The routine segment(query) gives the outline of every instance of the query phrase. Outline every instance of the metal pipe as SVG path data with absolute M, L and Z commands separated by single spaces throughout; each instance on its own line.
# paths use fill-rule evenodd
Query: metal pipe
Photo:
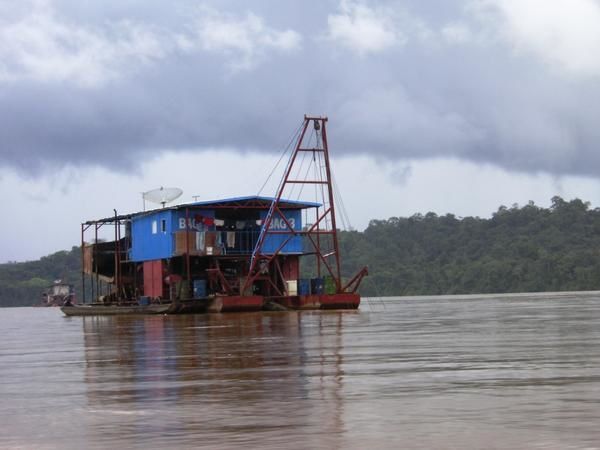
M 97 261 L 98 247 L 98 225 L 99 224 L 95 223 L 95 230 L 94 253 L 94 270 L 96 277 L 96 300 L 100 295 L 100 287 L 99 282 L 98 265 Z M 94 299 L 93 290 L 92 288 L 92 299 Z
M 120 289 L 118 276 L 119 268 L 119 249 L 118 244 L 117 221 L 116 222 L 117 215 L 117 210 L 114 208 L 115 224 L 114 236 L 115 240 L 115 251 L 114 262 L 115 266 L 114 271 L 114 278 L 113 280 L 115 284 L 116 298 L 117 300 L 120 294 Z
M 86 297 L 85 296 L 85 260 L 84 247 L 85 249 L 84 242 L 84 225 L 82 222 L 81 227 L 81 265 L 82 287 L 82 303 L 85 304 Z
M 333 242 L 335 254 L 337 278 L 335 281 L 336 283 L 336 292 L 340 293 L 342 289 L 341 282 L 341 267 L 338 241 L 337 236 L 337 231 L 333 191 L 331 179 L 331 174 L 329 156 L 326 127 L 326 119 L 321 119 L 322 131 L 322 140 L 323 144 L 326 174 L 328 183 L 329 204 L 332 223 L 333 238 Z
M 117 219 L 117 233 L 118 231 L 117 237 L 118 259 L 119 264 L 118 271 L 118 280 L 119 290 L 123 289 L 122 277 L 121 258 L 121 226 L 120 219 Z
M 190 298 L 191 278 L 190 256 L 189 235 L 189 208 L 186 208 L 186 229 L 185 227 L 186 233 L 186 275 L 187 279 L 186 281 L 187 297 Z

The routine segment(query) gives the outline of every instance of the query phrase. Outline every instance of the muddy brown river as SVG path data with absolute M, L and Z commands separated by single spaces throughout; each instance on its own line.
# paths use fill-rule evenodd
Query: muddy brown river
M 600 293 L 391 298 L 363 300 L 360 311 L 265 313 L 144 317 L 65 317 L 55 308 L 0 308 L 0 448 L 80 449 L 85 448 L 128 448 L 387 449 L 600 449 Z

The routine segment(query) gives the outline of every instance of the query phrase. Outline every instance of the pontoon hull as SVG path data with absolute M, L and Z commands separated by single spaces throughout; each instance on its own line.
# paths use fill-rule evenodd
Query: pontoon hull
M 275 303 L 286 310 L 332 310 L 357 309 L 361 303 L 359 294 L 343 293 L 342 294 L 324 295 L 291 296 L 271 298 L 259 296 L 219 296 L 182 301 L 176 303 L 144 305 L 103 305 L 99 304 L 68 306 L 61 307 L 61 311 L 68 316 L 126 315 L 188 314 L 205 313 L 246 312 L 250 311 L 273 310 L 268 304 Z

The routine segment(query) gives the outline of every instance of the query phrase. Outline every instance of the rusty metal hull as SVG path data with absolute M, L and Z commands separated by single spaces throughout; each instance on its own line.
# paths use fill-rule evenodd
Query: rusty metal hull
M 321 295 L 303 295 L 273 298 L 269 299 L 288 309 L 295 310 L 308 310 L 331 309 L 357 309 L 360 304 L 360 295 L 351 293 L 339 293 L 341 294 Z
M 268 303 L 275 303 L 287 310 L 332 310 L 357 309 L 361 303 L 359 294 L 342 293 L 340 294 L 274 297 L 252 296 L 219 296 L 187 300 L 174 303 L 145 305 L 129 305 L 125 306 L 92 304 L 88 305 L 65 306 L 61 307 L 61 311 L 68 316 L 126 315 L 186 314 L 245 312 L 269 310 Z
M 360 295 L 353 293 L 339 293 L 341 294 L 325 295 L 320 295 L 321 305 L 321 309 L 357 309 L 360 304 Z

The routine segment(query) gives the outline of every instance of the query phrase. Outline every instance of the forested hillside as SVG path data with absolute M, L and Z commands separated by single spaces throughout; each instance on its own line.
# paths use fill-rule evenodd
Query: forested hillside
M 363 282 L 361 294 L 371 296 L 522 292 L 600 289 L 600 209 L 590 209 L 588 204 L 578 199 L 567 202 L 559 197 L 553 197 L 551 208 L 541 208 L 531 203 L 525 206 L 502 207 L 489 219 L 468 217 L 458 218 L 452 215 L 438 216 L 433 213 L 414 215 L 408 218 L 391 218 L 387 220 L 373 220 L 364 232 L 341 232 L 340 239 L 344 275 L 349 276 L 366 264 L 371 274 Z M 80 252 L 75 246 L 71 251 L 58 252 L 35 262 L 0 264 L 0 306 L 31 305 L 39 301 L 42 290 L 59 277 L 73 284 L 80 290 Z
M 431 213 L 404 218 L 391 218 L 387 220 L 372 220 L 364 233 L 343 233 L 341 242 L 346 274 L 352 272 L 365 263 L 369 265 L 371 275 L 365 281 L 362 293 L 366 295 L 414 295 L 589 290 L 600 289 L 600 209 L 590 209 L 588 204 L 578 199 L 568 202 L 559 197 L 554 197 L 550 209 L 541 208 L 531 203 L 523 207 L 502 207 L 489 219 L 468 217 L 460 219 L 450 214 L 441 217 Z
M 20 263 L 14 263 L 0 264 L 0 306 L 31 306 L 41 302 L 41 295 L 44 289 L 51 285 L 54 280 L 60 279 L 75 286 L 77 294 L 79 293 L 81 274 L 81 253 L 79 247 L 74 247 L 69 251 L 62 251 L 41 258 L 40 260 Z

